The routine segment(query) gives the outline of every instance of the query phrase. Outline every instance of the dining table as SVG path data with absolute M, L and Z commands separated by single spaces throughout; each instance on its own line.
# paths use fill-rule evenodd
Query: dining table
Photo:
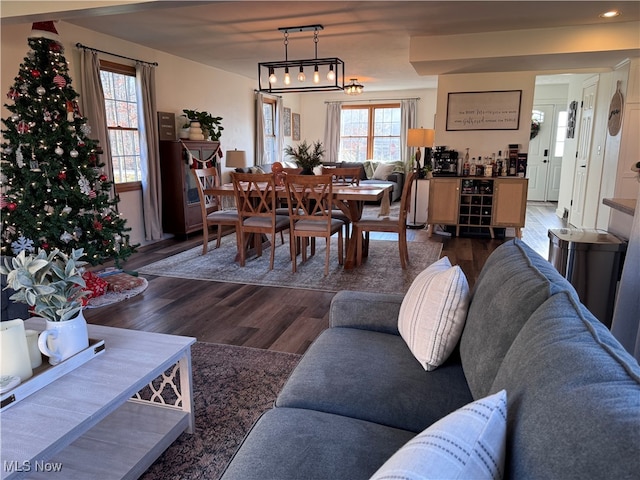
M 387 184 L 382 184 L 368 183 L 364 185 L 356 185 L 348 183 L 334 183 L 332 188 L 333 202 L 349 219 L 352 223 L 361 219 L 365 202 L 382 202 L 386 195 L 388 199 L 392 186 Z M 356 247 L 357 243 L 354 237 L 354 229 L 351 229 L 351 235 L 347 242 L 347 249 L 344 264 L 344 269 L 353 269 L 359 265 L 357 256 Z M 203 191 L 205 195 L 234 196 L 234 188 L 232 183 L 226 183 L 220 185 L 208 188 Z M 284 185 L 276 185 L 276 191 L 277 197 L 281 199 L 286 199 L 287 195 L 286 189 Z M 363 252 L 363 258 L 367 256 L 367 252 Z

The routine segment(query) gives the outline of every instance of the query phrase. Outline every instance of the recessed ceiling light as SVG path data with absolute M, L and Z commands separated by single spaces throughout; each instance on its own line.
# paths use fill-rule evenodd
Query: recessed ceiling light
M 616 10 L 612 10 L 601 14 L 599 16 L 603 18 L 611 18 L 616 17 L 620 15 L 620 12 Z

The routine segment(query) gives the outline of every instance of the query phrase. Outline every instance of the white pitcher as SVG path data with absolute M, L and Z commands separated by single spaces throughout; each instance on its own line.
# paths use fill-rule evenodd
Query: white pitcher
M 49 357 L 49 364 L 56 365 L 88 347 L 88 333 L 86 321 L 81 310 L 80 313 L 73 319 L 65 321 L 46 321 L 46 330 L 41 333 L 39 337 L 38 344 L 40 351 L 45 355 Z
M 0 375 L 5 375 L 18 376 L 23 382 L 31 377 L 33 373 L 32 371 L 24 325 L 24 321 L 20 319 L 0 322 Z

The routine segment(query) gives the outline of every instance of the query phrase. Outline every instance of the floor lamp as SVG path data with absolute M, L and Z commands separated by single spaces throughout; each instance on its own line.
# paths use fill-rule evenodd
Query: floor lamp
M 415 177 L 414 190 L 413 213 L 413 221 L 407 223 L 407 228 L 417 229 L 424 228 L 425 224 L 421 224 L 416 221 L 417 209 L 418 181 L 422 167 L 420 163 L 421 157 L 421 147 L 433 147 L 435 136 L 435 130 L 431 129 L 417 128 L 408 130 L 407 143 L 408 147 L 416 147 L 414 170 L 419 174 Z M 428 159 L 425 156 L 425 166 Z

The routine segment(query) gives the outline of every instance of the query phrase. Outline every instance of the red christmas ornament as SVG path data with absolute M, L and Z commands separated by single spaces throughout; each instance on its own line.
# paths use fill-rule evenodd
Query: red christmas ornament
M 24 121 L 20 121 L 17 128 L 19 133 L 21 134 L 25 134 L 29 132 L 30 129 L 28 123 Z
M 18 91 L 14 88 L 12 86 L 9 90 L 8 94 L 7 92 L 7 97 L 12 100 L 16 100 L 20 95 Z
M 61 89 L 65 87 L 67 82 L 66 81 L 66 80 L 62 75 L 58 74 L 54 76 L 53 81 L 53 82 L 57 87 Z
M 89 160 L 91 163 L 92 164 L 96 164 L 97 160 L 96 155 L 94 154 L 90 154 L 89 156 Z
M 105 174 L 102 174 L 99 176 L 99 180 L 103 182 L 107 180 L 107 176 Z
M 59 173 L 58 174 L 57 176 L 60 181 L 64 181 L 66 178 L 66 172 L 63 171 Z
M 12 212 L 16 210 L 17 206 L 18 205 L 14 202 L 11 202 L 7 204 L 7 209 Z
M 49 51 L 56 53 L 60 52 L 62 48 L 60 44 L 56 42 L 51 42 L 49 45 Z
M 46 250 L 48 250 L 50 246 L 47 242 L 43 242 L 41 245 L 41 249 L 42 248 Z
M 103 228 L 103 226 L 101 222 L 97 220 L 96 219 L 93 223 L 93 226 L 96 231 L 101 231 Z
M 97 194 L 96 194 L 95 190 L 91 190 L 88 195 L 89 197 L 89 198 L 93 199 L 96 198 Z
M 104 219 L 106 222 L 110 222 L 112 219 L 113 218 L 109 215 L 108 215 L 104 217 Z
M 40 78 L 41 74 L 41 72 L 40 71 L 36 69 L 32 69 L 30 73 L 33 78 Z

